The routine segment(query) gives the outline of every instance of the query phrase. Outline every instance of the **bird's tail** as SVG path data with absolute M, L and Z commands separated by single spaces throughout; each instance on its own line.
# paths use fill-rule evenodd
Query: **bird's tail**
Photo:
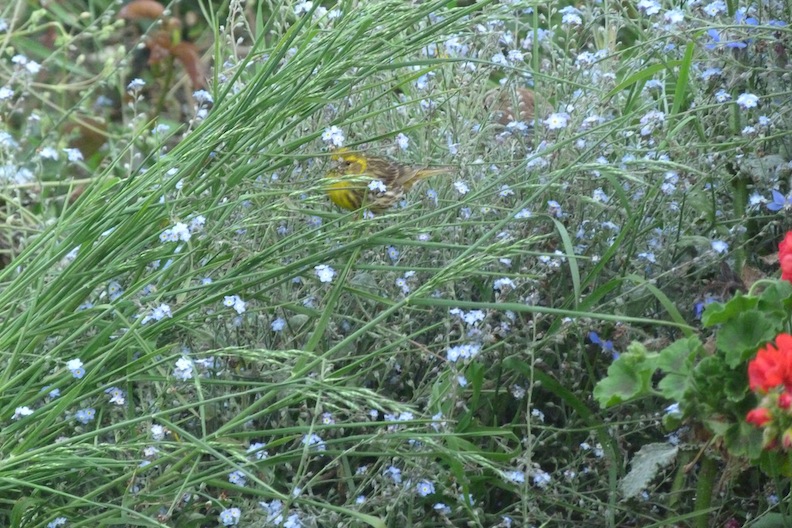
M 446 174 L 452 174 L 456 172 L 456 168 L 451 166 L 444 166 L 446 167 L 427 168 L 423 168 L 416 171 L 413 177 L 408 180 L 404 185 L 405 190 L 409 190 L 413 185 L 423 180 L 437 175 Z

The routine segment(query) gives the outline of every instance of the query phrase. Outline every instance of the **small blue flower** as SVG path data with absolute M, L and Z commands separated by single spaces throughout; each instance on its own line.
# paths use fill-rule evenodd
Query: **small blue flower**
M 703 301 L 701 301 L 694 304 L 694 315 L 696 319 L 701 319 L 703 312 L 707 305 L 716 302 L 716 298 L 708 297 Z
M 772 192 L 772 202 L 767 203 L 766 207 L 770 210 L 776 212 L 782 210 L 788 211 L 788 210 L 792 209 L 792 192 L 785 196 L 778 191 L 774 189 Z
M 436 191 L 432 189 L 428 189 L 426 192 L 426 196 L 430 199 L 429 200 L 433 202 L 435 206 L 438 204 L 438 195 Z
M 85 375 L 85 371 L 82 361 L 78 358 L 68 361 L 67 366 L 75 379 L 81 379 Z
M 743 109 L 747 109 L 754 108 L 758 106 L 759 99 L 756 95 L 749 93 L 743 93 L 738 96 L 736 101 L 739 106 Z
M 402 482 L 401 471 L 400 469 L 394 466 L 390 466 L 384 470 L 384 474 L 390 476 L 394 483 L 399 484 Z
M 426 480 L 422 480 L 417 484 L 416 489 L 417 493 L 422 497 L 425 497 L 435 492 L 435 488 L 432 482 Z
M 705 48 L 711 50 L 716 48 L 721 45 L 721 35 L 719 31 L 715 29 L 707 29 L 707 34 L 710 38 L 712 42 L 705 45 Z M 747 47 L 746 43 L 739 41 L 734 42 L 727 42 L 723 45 L 727 48 L 737 49 L 741 49 Z
M 619 353 L 615 351 L 613 343 L 609 340 L 603 341 L 595 331 L 591 331 L 588 335 L 589 340 L 594 344 L 600 346 L 604 352 L 610 353 L 615 361 L 619 357 Z
M 232 484 L 242 487 L 246 486 L 246 475 L 241 471 L 237 470 L 229 473 L 228 481 Z
M 233 526 L 238 524 L 241 517 L 241 510 L 238 508 L 231 508 L 222 511 L 219 516 L 219 519 L 223 526 Z
M 91 408 L 79 409 L 75 414 L 75 419 L 86 426 L 89 423 L 94 420 L 96 414 L 95 409 Z
M 673 403 L 665 408 L 665 411 L 667 415 L 672 415 L 676 417 L 681 417 L 682 413 L 679 403 Z
M 393 246 L 388 246 L 387 249 L 387 253 L 389 258 L 394 262 L 398 261 L 399 257 L 400 254 L 398 249 Z
M 383 181 L 376 179 L 378 180 L 372 180 L 368 185 L 369 190 L 379 193 L 385 193 L 387 190 L 387 188 Z
M 725 253 L 728 249 L 728 245 L 726 242 L 719 240 L 713 240 L 711 243 L 711 247 L 715 252 L 720 254 Z

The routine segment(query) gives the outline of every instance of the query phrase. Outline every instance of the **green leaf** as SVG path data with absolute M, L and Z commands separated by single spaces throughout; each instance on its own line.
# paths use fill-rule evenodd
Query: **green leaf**
M 686 414 L 697 414 L 702 421 L 718 415 L 717 419 L 722 420 L 727 415 L 741 420 L 754 400 L 747 398 L 751 393 L 747 392 L 747 373 L 745 368 L 733 369 L 726 364 L 725 359 L 718 355 L 704 357 L 696 366 L 693 373 L 693 383 L 685 396 Z M 693 407 L 695 411 L 687 409 L 688 405 Z
M 754 393 L 749 391 L 747 375 L 747 368 L 739 368 L 734 371 L 731 371 L 732 375 L 727 377 L 725 380 L 723 393 L 728 401 L 740 404 L 745 401 L 746 397 Z M 744 409 L 739 409 L 740 405 L 738 405 L 736 411 L 740 413 Z
M 751 460 L 759 459 L 762 453 L 763 435 L 762 429 L 756 427 L 747 423 L 743 419 L 726 429 L 723 435 L 725 445 L 731 454 L 737 456 L 745 457 Z
M 604 96 L 605 98 L 609 98 L 629 87 L 639 82 L 651 79 L 657 72 L 674 67 L 682 63 L 677 60 L 661 64 L 656 64 L 648 67 L 638 72 L 633 74 L 625 79 Z
M 690 70 L 693 60 L 693 54 L 695 49 L 695 45 L 692 41 L 688 43 L 684 57 L 680 64 L 679 74 L 675 89 L 673 106 L 671 112 L 672 116 L 676 116 L 683 108 L 688 106 L 686 95 L 689 79 Z
M 724 323 L 730 320 L 745 311 L 753 309 L 757 306 L 759 300 L 755 297 L 745 296 L 738 291 L 733 298 L 725 304 L 716 302 L 707 305 L 702 316 L 702 324 L 706 327 L 711 327 L 718 324 Z
M 658 384 L 658 389 L 665 398 L 675 401 L 681 401 L 686 391 L 692 382 L 692 368 L 694 359 L 703 352 L 703 347 L 698 337 L 692 337 L 679 340 L 662 350 L 659 354 L 657 366 L 666 374 Z
M 775 512 L 769 512 L 759 517 L 745 526 L 751 528 L 776 528 L 788 526 L 787 516 L 781 513 Z
M 759 297 L 759 308 L 763 311 L 783 310 L 789 308 L 792 303 L 792 284 L 788 281 L 776 281 L 765 289 Z
M 716 341 L 717 349 L 725 353 L 726 362 L 729 367 L 734 368 L 743 363 L 756 353 L 757 349 L 764 344 L 773 340 L 782 327 L 779 323 L 765 317 L 763 313 L 756 310 L 750 310 L 738 314 L 728 324 L 724 325 L 718 334 Z
M 776 452 L 762 451 L 762 452 L 759 458 L 759 468 L 769 476 L 778 477 L 788 477 L 792 476 L 792 461 L 789 454 Z
M 603 409 L 637 397 L 651 394 L 651 379 L 655 370 L 658 355 L 648 353 L 643 345 L 636 343 L 632 343 L 626 352 L 622 354 L 611 365 L 608 369 L 608 375 L 597 383 L 593 392 L 594 397 Z

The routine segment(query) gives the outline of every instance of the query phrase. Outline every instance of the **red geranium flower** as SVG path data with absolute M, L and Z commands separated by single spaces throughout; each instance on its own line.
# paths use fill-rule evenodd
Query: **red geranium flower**
M 746 422 L 754 425 L 758 427 L 761 427 L 770 421 L 772 417 L 770 411 L 766 408 L 762 407 L 758 407 L 748 412 L 746 418 Z
M 779 260 L 782 273 L 782 280 L 792 281 L 792 231 L 789 231 L 779 245 Z
M 783 384 L 788 390 L 792 390 L 792 336 L 788 334 L 779 334 L 775 341 L 777 348 L 770 344 L 759 350 L 756 357 L 749 362 L 748 368 L 749 384 L 752 391 L 764 393 Z

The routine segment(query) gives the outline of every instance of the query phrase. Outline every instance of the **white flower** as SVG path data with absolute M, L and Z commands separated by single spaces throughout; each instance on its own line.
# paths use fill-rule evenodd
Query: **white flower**
M 464 182 L 460 180 L 454 182 L 454 186 L 459 193 L 463 195 L 467 194 L 470 190 L 468 186 L 465 182 Z
M 66 153 L 68 161 L 72 162 L 76 162 L 83 161 L 83 156 L 80 150 L 76 148 L 65 148 L 62 150 Z
M 150 431 L 153 439 L 158 441 L 163 440 L 168 432 L 164 427 L 160 425 L 155 424 L 151 426 Z
M 712 249 L 717 253 L 721 254 L 726 252 L 728 249 L 728 245 L 726 242 L 719 240 L 712 240 L 711 245 Z
M 462 319 L 469 325 L 473 325 L 484 320 L 486 314 L 481 310 L 472 310 L 461 315 Z
M 174 370 L 174 377 L 182 381 L 185 381 L 193 377 L 193 366 L 192 362 L 189 358 L 185 356 L 181 356 L 181 358 L 177 360 Z
M 656 14 L 660 12 L 661 7 L 660 3 L 655 0 L 640 0 L 637 5 L 638 8 L 643 11 L 647 15 L 652 15 Z
M 127 91 L 130 92 L 136 92 L 140 90 L 144 87 L 146 83 L 142 79 L 136 78 L 131 81 L 127 86 Z
M 581 11 L 576 8 L 572 6 L 568 6 L 558 10 L 562 15 L 562 23 L 570 25 L 581 25 L 582 23 Z
M 318 435 L 314 433 L 310 433 L 312 434 L 307 434 L 303 437 L 302 442 L 303 445 L 307 445 L 309 447 L 313 447 L 320 451 L 326 451 L 326 444 L 322 438 Z
M 189 231 L 194 233 L 195 232 L 202 231 L 206 222 L 206 218 L 202 215 L 197 216 L 190 219 L 189 227 Z
M 664 14 L 664 18 L 667 22 L 671 24 L 675 24 L 684 21 L 684 13 L 681 9 L 677 8 L 668 11 Z
M 240 315 L 246 311 L 246 302 L 242 300 L 239 296 L 235 295 L 230 295 L 228 296 L 224 296 L 223 302 L 224 306 L 229 307 L 233 307 L 236 312 Z
M 529 218 L 532 216 L 532 212 L 530 210 L 526 209 L 522 209 L 522 210 L 515 214 L 515 219 L 522 219 Z
M 496 54 L 491 58 L 491 62 L 497 65 L 506 66 L 510 65 L 509 64 L 504 54 L 500 52 Z
M 265 450 L 266 444 L 261 442 L 255 442 L 250 445 L 246 451 L 250 455 L 252 453 L 254 458 L 258 460 L 266 460 L 268 456 L 268 452 Z
M 246 302 L 242 300 L 243 299 L 237 297 L 236 301 L 234 302 L 233 307 L 236 312 L 241 315 L 242 314 L 246 311 Z
M 495 280 L 493 286 L 493 290 L 501 291 L 510 289 L 514 289 L 516 286 L 514 282 L 510 279 L 505 277 Z
M 53 161 L 58 159 L 59 155 L 58 151 L 54 148 L 49 146 L 41 149 L 39 153 L 39 157 L 43 159 L 53 160 Z
M 325 264 L 321 264 L 314 267 L 317 276 L 322 283 L 328 283 L 332 281 L 336 273 L 333 268 Z
M 16 408 L 12 419 L 17 420 L 23 417 L 33 414 L 33 410 L 26 406 L 22 406 Z
M 715 1 L 710 3 L 703 7 L 704 13 L 712 17 L 714 17 L 721 13 L 726 11 L 727 7 L 724 1 L 720 0 Z
M 105 392 L 110 397 L 109 402 L 119 406 L 125 405 L 125 396 L 124 391 L 116 387 L 111 387 L 105 390 Z
M 151 312 L 150 318 L 157 320 L 155 321 L 160 321 L 166 317 L 170 318 L 172 317 L 172 313 L 169 305 L 163 303 L 159 307 L 155 307 Z
M 549 130 L 555 130 L 565 128 L 568 124 L 569 115 L 562 113 L 552 113 L 544 120 L 544 124 L 546 125 Z
M 405 134 L 401 133 L 400 133 L 396 136 L 396 140 L 397 144 L 401 150 L 407 150 L 409 145 L 409 139 Z
M 435 492 L 435 488 L 432 482 L 425 480 L 421 480 L 416 486 L 416 491 L 421 497 L 425 497 Z
M 730 100 L 731 100 L 731 95 L 727 92 L 725 90 L 721 89 L 715 93 L 715 98 L 718 103 L 724 103 Z
M 198 90 L 193 93 L 194 99 L 198 105 L 209 104 L 214 102 L 213 98 L 210 93 L 205 90 Z
M 190 229 L 187 225 L 181 222 L 177 222 L 174 226 L 163 231 L 159 237 L 161 242 L 174 242 L 179 241 L 188 242 L 191 237 Z
M 345 136 L 342 130 L 338 126 L 333 125 L 332 127 L 326 128 L 321 137 L 323 141 L 331 144 L 336 147 L 342 147 L 345 140 Z
M 382 181 L 377 179 L 378 180 L 372 180 L 368 185 L 368 189 L 375 192 L 381 193 L 385 193 L 387 190 L 387 186 Z
M 533 477 L 533 481 L 534 485 L 538 487 L 543 489 L 547 487 L 550 483 L 552 479 L 550 475 L 540 469 L 535 471 Z
M 602 189 L 603 188 L 598 188 L 594 190 L 592 194 L 592 198 L 596 201 L 603 203 L 607 203 L 609 200 L 609 198 Z
M 67 368 L 70 370 L 75 370 L 81 368 L 83 365 L 82 361 L 78 358 L 74 358 L 76 359 L 69 360 L 67 363 Z
M 313 6 L 313 2 L 309 1 L 302 1 L 297 3 L 294 7 L 294 14 L 298 16 L 302 14 L 307 13 L 311 10 Z
M 473 343 L 460 345 L 449 348 L 447 352 L 447 359 L 451 362 L 456 362 L 462 359 L 470 359 L 478 355 L 481 349 L 480 344 Z
M 749 93 L 744 93 L 739 95 L 736 101 L 739 106 L 744 109 L 754 108 L 758 106 L 759 99 L 756 95 Z

